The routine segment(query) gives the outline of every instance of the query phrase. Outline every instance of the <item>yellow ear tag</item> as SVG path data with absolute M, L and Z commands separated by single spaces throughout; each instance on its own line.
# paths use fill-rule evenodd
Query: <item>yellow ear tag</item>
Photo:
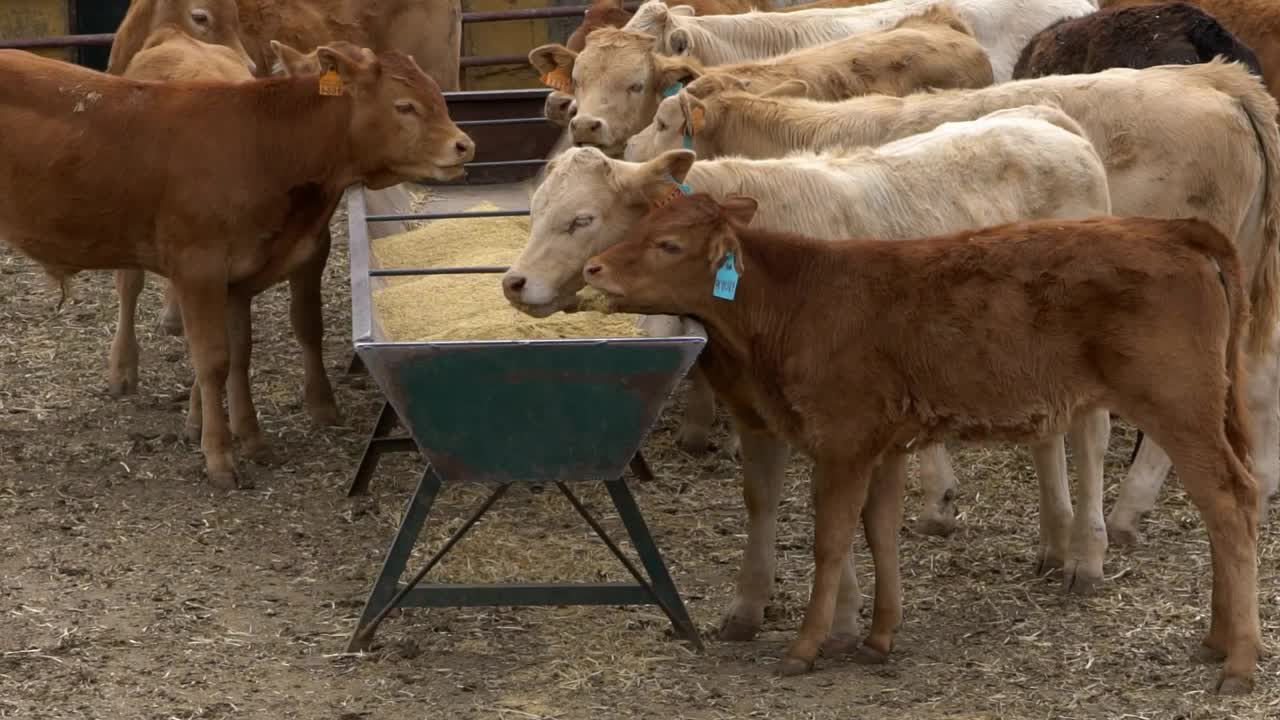
M 319 78 L 319 94 L 325 96 L 339 96 L 343 94 L 343 84 L 341 78 L 334 69 L 329 69 Z
M 571 92 L 572 82 L 568 73 L 562 66 L 557 68 L 540 76 L 540 79 L 543 84 L 555 90 L 566 93 Z
M 694 107 L 691 112 L 690 127 L 690 134 L 695 135 L 702 131 L 705 126 L 705 109 L 701 107 Z

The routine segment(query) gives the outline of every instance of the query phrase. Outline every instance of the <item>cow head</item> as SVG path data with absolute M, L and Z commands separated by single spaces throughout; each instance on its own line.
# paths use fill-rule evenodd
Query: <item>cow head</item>
M 234 51 L 252 74 L 257 72 L 257 65 L 250 57 L 241 41 L 238 8 L 235 0 L 133 0 L 116 33 L 109 59 L 107 72 L 121 75 L 132 59 L 142 48 L 148 36 L 161 26 L 172 25 L 194 38 L 206 43 L 225 46 Z
M 721 132 L 731 132 L 726 125 L 730 112 L 722 101 L 728 95 L 734 93 L 750 93 L 753 83 L 719 73 L 710 73 L 697 79 L 674 96 L 665 99 L 659 106 L 652 123 L 628 141 L 624 155 L 627 161 L 646 161 L 668 151 L 682 148 L 696 151 L 698 158 L 711 159 L 718 155 L 721 144 L 715 141 Z M 805 97 L 809 90 L 809 84 L 802 80 L 792 78 L 762 93 L 756 97 Z
M 621 0 L 595 0 L 585 12 L 582 23 L 570 36 L 566 42 L 566 47 L 575 52 L 580 52 L 585 46 L 586 39 L 593 31 L 605 27 L 622 27 L 631 19 L 632 15 L 623 8 Z
M 553 123 L 562 128 L 568 128 L 571 120 L 577 114 L 576 101 L 573 95 L 553 90 L 548 96 L 544 104 L 544 116 Z
M 646 163 L 631 163 L 609 158 L 596 148 L 570 148 L 547 163 L 544 179 L 531 199 L 531 234 L 528 244 L 502 279 L 503 292 L 513 307 L 538 318 L 576 305 L 575 294 L 583 287 L 582 269 L 587 259 L 620 240 L 628 227 L 643 216 L 651 204 L 668 199 L 689 172 L 694 160 L 693 152 L 673 151 Z
M 341 81 L 343 94 L 350 96 L 352 106 L 350 136 L 353 152 L 367 172 L 376 173 L 376 182 L 365 176 L 366 183 L 375 189 L 423 177 L 447 181 L 463 176 L 463 165 L 474 157 L 475 143 L 452 122 L 438 84 L 424 72 L 410 56 L 395 50 L 376 55 L 368 49 L 336 42 L 318 47 L 315 52 L 321 73 L 336 72 Z
M 739 275 L 743 273 L 742 252 L 737 233 L 751 222 L 757 210 L 757 201 L 747 196 L 730 196 L 718 204 L 710 195 L 700 193 L 679 197 L 649 212 L 645 218 L 630 229 L 625 239 L 588 260 L 583 271 L 584 282 L 606 295 L 611 310 L 643 314 L 704 315 L 700 310 L 718 301 L 715 286 L 719 274 L 731 271 Z
M 658 55 L 654 51 L 654 38 L 645 35 L 607 28 L 592 33 L 582 53 L 575 53 L 560 45 L 541 46 L 530 53 L 530 61 L 543 72 L 544 82 L 556 89 L 574 94 L 578 111 L 569 124 L 576 144 L 596 146 L 611 155 L 620 155 L 628 139 L 650 122 L 664 93 L 670 93 L 702 74 L 695 61 Z M 572 80 L 569 86 L 560 85 L 565 76 Z

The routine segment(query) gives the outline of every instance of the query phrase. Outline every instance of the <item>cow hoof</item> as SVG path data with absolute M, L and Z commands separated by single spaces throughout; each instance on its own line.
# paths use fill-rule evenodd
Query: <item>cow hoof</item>
M 188 424 L 184 426 L 184 435 L 188 442 L 195 444 L 200 443 L 202 434 L 202 427 L 199 425 Z
M 777 670 L 777 674 L 783 677 L 788 677 L 801 675 L 812 671 L 814 662 L 788 656 L 779 663 Z
M 820 651 L 822 656 L 830 658 L 841 657 L 855 650 L 859 645 L 860 641 L 858 637 L 851 633 L 834 633 L 827 638 L 822 645 Z
M 1253 683 L 1252 679 L 1233 676 L 1228 676 L 1224 674 L 1218 680 L 1215 684 L 1215 692 L 1220 695 L 1245 695 L 1253 692 Z
M 1141 541 L 1141 537 L 1135 527 L 1107 524 L 1107 533 L 1109 544 L 1115 546 L 1133 547 L 1139 545 Z
M 1081 564 L 1072 563 L 1072 567 L 1064 572 L 1063 585 L 1063 592 L 1079 596 L 1086 596 L 1095 594 L 1102 581 L 1101 574 L 1095 575 L 1085 570 Z
M 876 665 L 888 663 L 888 654 L 865 644 L 860 645 L 853 657 L 854 663 L 865 665 Z
M 158 327 L 162 334 L 175 337 L 181 337 L 184 333 L 184 329 L 180 319 L 174 322 L 163 319 L 158 323 Z
M 226 471 L 209 471 L 208 475 L 209 483 L 214 489 L 225 492 L 237 489 L 239 487 L 243 487 L 243 481 L 235 470 L 228 470 Z
M 133 395 L 138 393 L 138 381 L 136 375 L 119 378 L 113 378 L 109 383 L 109 392 L 111 397 L 118 398 L 128 395 Z
M 330 403 L 312 406 L 308 404 L 307 411 L 313 423 L 321 427 L 331 427 L 342 425 L 340 414 L 335 404 Z
M 718 638 L 725 642 L 747 642 L 753 640 L 760 630 L 759 624 L 749 622 L 733 617 L 729 617 L 722 622 L 718 631 Z
M 1035 571 L 1036 577 L 1046 577 L 1056 572 L 1062 572 L 1065 564 L 1062 558 L 1056 556 L 1044 550 L 1041 550 L 1036 561 Z
M 272 446 L 259 436 L 242 442 L 241 451 L 244 457 L 260 465 L 273 465 L 277 463 L 277 457 Z

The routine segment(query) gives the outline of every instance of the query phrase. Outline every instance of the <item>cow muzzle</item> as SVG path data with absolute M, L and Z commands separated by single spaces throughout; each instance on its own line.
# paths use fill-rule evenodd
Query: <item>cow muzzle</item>
M 578 146 L 593 146 L 603 149 L 610 147 L 610 135 L 607 123 L 601 119 L 590 115 L 576 114 L 569 123 L 569 127 L 575 142 Z

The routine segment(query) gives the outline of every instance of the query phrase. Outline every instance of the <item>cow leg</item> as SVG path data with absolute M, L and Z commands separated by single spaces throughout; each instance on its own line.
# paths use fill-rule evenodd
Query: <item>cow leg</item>
M 331 243 L 330 233 L 327 227 L 319 231 L 319 248 L 313 257 L 295 271 L 289 278 L 290 300 L 290 316 L 294 334 L 302 352 L 304 371 L 304 405 L 313 422 L 321 426 L 332 426 L 341 424 L 341 419 L 323 361 L 323 343 L 324 329 L 322 292 L 323 274 Z
M 201 398 L 201 392 L 198 378 L 193 378 L 190 390 L 188 411 L 184 431 L 189 442 L 200 442 L 202 434 L 202 422 L 203 412 Z
M 902 603 L 898 545 L 898 535 L 903 520 L 903 500 L 907 479 L 908 454 L 895 452 L 886 455 L 873 473 L 871 486 L 862 514 L 865 537 L 874 562 L 875 592 L 871 627 L 855 659 L 861 663 L 881 663 L 887 661 L 896 633 L 902 622 Z
M 119 302 L 117 326 L 110 351 L 109 372 L 109 391 L 112 397 L 136 393 L 138 389 L 139 344 L 137 340 L 135 322 L 138 299 L 145 285 L 145 273 L 141 270 L 128 269 L 114 271 L 114 280 Z
M 686 398 L 686 408 L 677 437 L 677 443 L 680 448 L 691 453 L 701 453 L 707 451 L 711 431 L 715 416 L 715 396 L 712 386 L 700 369 L 696 365 L 690 370 L 689 377 L 690 383 L 689 392 Z
M 923 505 L 916 526 L 916 531 L 927 535 L 946 536 L 953 532 L 956 525 L 957 511 L 955 502 L 958 491 L 958 482 L 945 445 L 939 442 L 924 446 L 918 453 L 920 464 L 920 480 L 923 497 Z
M 1063 569 L 1069 551 L 1071 526 L 1073 521 L 1066 465 L 1064 440 L 1063 435 L 1059 434 L 1032 444 L 1030 448 L 1039 486 L 1040 500 L 1040 547 L 1037 559 L 1036 573 L 1043 576 Z
M 816 485 L 814 557 L 815 573 L 809 601 L 799 633 L 788 649 L 777 671 L 782 675 L 795 675 L 811 670 L 821 643 L 829 636 L 833 623 L 840 582 L 846 559 L 850 554 L 853 535 L 867 495 L 872 463 L 849 462 L 841 458 L 818 458 L 813 481 Z
M 165 287 L 163 308 L 159 320 L 159 326 L 163 333 L 173 336 L 181 336 L 183 332 L 181 309 L 173 289 L 172 283 L 166 282 Z
M 1268 505 L 1280 482 L 1280 363 L 1280 334 L 1273 336 L 1270 350 L 1256 357 L 1245 356 L 1247 371 L 1247 395 L 1252 428 L 1251 449 L 1253 471 L 1259 485 L 1259 516 L 1261 524 L 1266 522 Z M 1172 466 L 1169 456 L 1149 435 L 1145 435 L 1139 447 L 1138 454 L 1121 487 L 1119 496 L 1107 518 L 1107 531 L 1112 544 L 1133 545 L 1140 541 L 1137 525 L 1140 518 L 1154 508 L 1162 484 Z
M 229 374 L 227 382 L 227 402 L 232 433 L 240 442 L 242 451 L 245 456 L 263 461 L 269 450 L 260 429 L 250 387 L 250 368 L 252 344 L 251 303 L 252 298 L 245 293 L 232 290 L 228 297 L 226 324 L 229 347 Z
M 199 277 L 190 279 L 174 278 L 175 289 L 182 308 L 183 322 L 200 395 L 201 417 L 201 442 L 210 484 L 219 490 L 236 488 L 239 477 L 232 451 L 229 427 L 222 409 L 222 395 L 227 380 L 229 365 L 226 331 L 227 291 L 224 274 L 210 272 L 217 280 Z
M 785 442 L 763 429 L 741 427 L 741 423 L 734 423 L 740 426 L 743 456 L 742 466 L 744 499 L 747 513 L 747 542 L 736 584 L 735 595 L 720 621 L 719 638 L 726 641 L 746 641 L 754 638 L 762 626 L 765 608 L 773 591 L 776 563 L 775 553 L 777 514 L 789 450 Z
M 1104 458 L 1110 433 L 1110 414 L 1105 408 L 1083 413 L 1072 421 L 1070 437 L 1078 478 L 1078 499 L 1073 519 L 1070 549 L 1064 569 L 1063 589 L 1076 594 L 1092 594 L 1101 582 L 1107 543 L 1106 531 L 1103 514 L 1103 482 Z

